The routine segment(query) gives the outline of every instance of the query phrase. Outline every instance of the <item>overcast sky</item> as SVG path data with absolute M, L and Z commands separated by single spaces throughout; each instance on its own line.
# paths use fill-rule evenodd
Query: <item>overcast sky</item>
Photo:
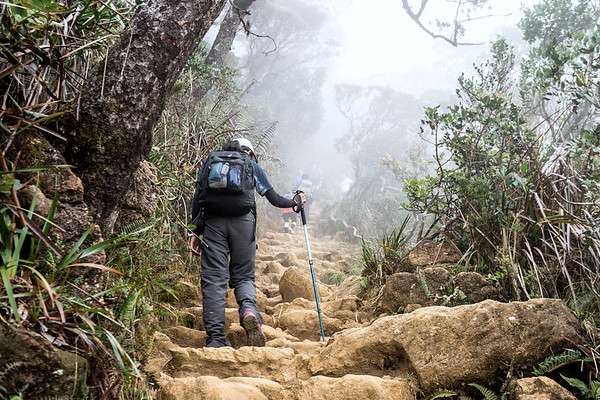
M 472 64 L 479 57 L 487 52 L 487 45 L 454 48 L 444 41 L 433 39 L 418 27 L 406 14 L 402 8 L 401 0 L 330 0 L 335 6 L 336 17 L 331 19 L 327 31 L 334 36 L 341 47 L 331 66 L 329 78 L 332 83 L 347 83 L 389 85 L 400 89 L 417 90 L 446 84 L 450 87 L 454 87 L 457 75 L 463 70 L 463 66 Z M 487 43 L 508 30 L 517 30 L 516 25 L 521 15 L 522 5 L 531 6 L 534 0 L 491 0 L 492 10 L 484 10 L 482 14 L 493 14 L 499 16 L 481 20 L 467 25 L 466 41 Z M 429 2 L 430 12 L 429 19 L 452 16 L 452 10 L 442 7 L 450 2 L 443 0 Z
M 377 85 L 390 87 L 418 98 L 425 97 L 430 98 L 431 91 L 435 91 L 447 100 L 455 91 L 458 76 L 463 72 L 470 74 L 473 63 L 480 62 L 489 55 L 489 42 L 502 35 L 519 44 L 520 33 L 516 25 L 521 17 L 523 7 L 530 7 L 536 0 L 491 0 L 488 7 L 473 15 L 496 15 L 466 25 L 465 41 L 485 43 L 478 46 L 464 46 L 454 47 L 446 42 L 432 38 L 415 24 L 402 8 L 402 0 L 299 0 L 311 5 L 316 3 L 329 10 L 327 22 L 320 32 L 321 38 L 336 43 L 335 52 L 332 57 L 317 60 L 326 64 L 327 73 L 323 91 L 323 102 L 326 112 L 320 131 L 307 135 L 312 138 L 302 144 L 305 148 L 284 149 L 280 147 L 281 156 L 293 165 L 303 163 L 296 158 L 303 154 L 310 154 L 313 161 L 337 159 L 336 164 L 344 163 L 334 146 L 335 139 L 347 132 L 347 124 L 335 106 L 334 89 L 337 84 L 346 83 L 364 86 Z M 423 22 L 435 30 L 434 19 L 451 20 L 456 6 L 456 0 L 430 0 L 423 16 Z M 297 18 L 303 18 L 300 12 L 290 10 L 290 0 L 265 0 L 273 7 L 287 9 Z M 236 40 L 235 53 L 240 57 L 245 51 L 248 38 L 240 34 Z M 420 0 L 412 0 L 416 7 Z M 415 121 L 419 121 L 421 116 L 415 116 Z
M 464 40 L 486 43 L 482 45 L 453 47 L 446 42 L 432 38 L 418 27 L 404 12 L 401 0 L 324 0 L 336 15 L 324 29 L 324 34 L 332 36 L 340 47 L 330 63 L 326 83 L 323 89 L 324 101 L 327 112 L 319 133 L 307 145 L 315 158 L 331 158 L 335 139 L 344 133 L 346 123 L 336 109 L 333 90 L 336 84 L 347 83 L 365 86 L 374 85 L 389 86 L 417 97 L 431 90 L 445 91 L 450 95 L 455 89 L 458 76 L 463 72 L 469 73 L 473 63 L 482 61 L 489 53 L 489 43 L 501 34 L 517 40 L 521 37 L 516 25 L 522 14 L 522 6 L 531 6 L 535 0 L 491 0 L 492 9 L 485 10 L 484 14 L 493 14 L 499 16 L 468 24 Z M 450 9 L 441 9 L 446 4 L 455 4 L 445 0 L 434 0 L 429 3 L 431 11 L 427 18 L 442 18 L 453 15 Z

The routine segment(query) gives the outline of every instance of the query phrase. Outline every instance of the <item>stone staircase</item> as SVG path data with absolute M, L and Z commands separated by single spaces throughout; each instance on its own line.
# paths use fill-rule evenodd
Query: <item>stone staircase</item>
M 423 393 L 471 382 L 489 382 L 507 369 L 541 359 L 552 350 L 581 341 L 576 319 L 559 300 L 542 300 L 507 304 L 488 300 L 477 304 L 454 307 L 423 307 L 411 313 L 377 318 L 364 311 L 359 295 L 359 278 L 351 275 L 338 286 L 319 284 L 327 343 L 319 342 L 319 329 L 302 236 L 297 234 L 269 233 L 259 243 L 256 266 L 257 272 L 258 302 L 264 317 L 267 342 L 264 348 L 248 347 L 232 293 L 227 294 L 226 329 L 233 348 L 204 348 L 205 333 L 202 329 L 202 308 L 197 306 L 183 309 L 188 326 L 170 326 L 155 334 L 153 350 L 144 369 L 159 384 L 161 399 L 252 400 L 356 400 L 360 399 L 413 400 Z M 319 238 L 313 245 L 319 277 L 328 272 L 349 271 L 358 259 L 359 248 L 327 238 Z

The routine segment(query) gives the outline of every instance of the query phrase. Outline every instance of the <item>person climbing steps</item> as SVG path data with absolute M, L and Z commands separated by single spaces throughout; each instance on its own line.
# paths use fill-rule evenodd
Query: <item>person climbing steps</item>
M 252 144 L 248 139 L 238 138 L 226 143 L 221 151 L 214 151 L 210 153 L 198 172 L 194 197 L 192 201 L 192 220 L 195 227 L 190 243 L 190 247 L 193 253 L 201 256 L 201 286 L 203 298 L 203 322 L 207 336 L 206 347 L 222 347 L 231 345 L 225 335 L 225 297 L 228 285 L 233 288 L 239 311 L 240 321 L 247 334 L 248 344 L 255 346 L 264 346 L 265 340 L 262 330 L 262 319 L 256 303 L 255 265 L 256 249 L 256 208 L 254 191 L 267 198 L 272 205 L 281 208 L 289 208 L 300 205 L 304 202 L 305 198 L 287 199 L 278 194 L 271 185 L 264 170 L 259 166 Z

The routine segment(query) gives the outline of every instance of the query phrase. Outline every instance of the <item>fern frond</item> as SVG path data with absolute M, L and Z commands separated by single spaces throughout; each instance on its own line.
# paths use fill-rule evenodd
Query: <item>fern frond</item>
M 560 374 L 561 377 L 572 387 L 578 390 L 584 397 L 588 398 L 590 393 L 590 389 L 585 382 L 575 378 L 570 378 Z
M 467 386 L 470 386 L 476 389 L 483 395 L 485 400 L 499 400 L 499 399 L 498 395 L 491 390 L 481 385 L 473 383 L 472 383 Z
M 146 231 L 152 228 L 156 223 L 155 219 L 146 220 L 144 219 L 140 219 L 128 224 L 122 228 L 120 233 L 117 235 L 118 237 L 129 236 L 135 235 Z
M 536 376 L 541 376 L 546 375 L 549 373 L 569 364 L 583 360 L 581 352 L 577 350 L 567 350 L 562 353 L 554 355 L 548 357 L 534 368 L 533 373 Z
M 0 371 L 0 378 L 7 376 L 10 372 L 15 370 L 24 365 L 25 365 L 25 363 L 20 361 L 15 361 L 17 362 L 11 362 L 6 364 Z
M 449 398 L 457 396 L 458 394 L 457 392 L 449 390 L 440 390 L 427 397 L 426 400 L 433 400 L 445 398 Z

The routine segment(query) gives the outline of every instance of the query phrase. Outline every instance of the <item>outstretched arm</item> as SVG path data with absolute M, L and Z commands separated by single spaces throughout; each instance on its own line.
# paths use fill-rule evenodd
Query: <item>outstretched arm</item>
M 275 191 L 268 178 L 264 170 L 256 163 L 254 165 L 254 174 L 257 193 L 258 192 L 261 196 L 265 196 L 270 203 L 274 206 L 280 208 L 290 208 L 296 205 L 295 201 L 292 199 L 286 198 L 280 195 Z
M 291 199 L 286 198 L 280 195 L 272 188 L 265 193 L 265 196 L 270 203 L 274 206 L 280 208 L 290 208 L 296 205 L 296 202 Z

